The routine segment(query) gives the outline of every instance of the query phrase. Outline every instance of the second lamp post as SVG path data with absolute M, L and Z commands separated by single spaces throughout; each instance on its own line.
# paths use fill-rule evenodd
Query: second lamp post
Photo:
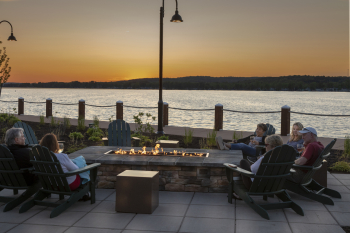
M 163 109 L 162 88 L 163 68 L 163 28 L 164 8 L 164 0 L 161 2 L 163 3 L 161 8 L 160 9 L 160 39 L 159 60 L 159 92 L 158 113 L 158 129 L 157 134 L 164 134 L 163 127 Z M 170 21 L 171 22 L 183 22 L 182 18 L 181 17 L 178 13 L 178 5 L 177 0 L 175 0 L 176 2 L 176 9 L 175 14 Z

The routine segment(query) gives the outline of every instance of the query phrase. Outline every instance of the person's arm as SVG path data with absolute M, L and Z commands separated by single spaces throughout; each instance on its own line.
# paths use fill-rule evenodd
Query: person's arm
M 307 146 L 306 148 L 299 159 L 295 160 L 295 164 L 300 165 L 305 165 L 307 162 L 312 156 L 314 152 L 314 147 L 310 145 L 311 146 Z
M 307 160 L 308 161 L 305 157 L 301 156 L 299 159 L 295 160 L 295 164 L 298 165 L 302 165 L 306 164 Z
M 70 160 L 66 154 L 61 154 L 63 158 L 64 165 L 65 165 L 68 171 L 73 171 L 79 169 L 79 167 Z

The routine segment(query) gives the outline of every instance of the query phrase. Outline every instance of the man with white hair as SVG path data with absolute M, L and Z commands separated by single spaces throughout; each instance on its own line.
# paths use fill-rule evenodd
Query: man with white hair
M 321 153 L 324 148 L 323 144 L 321 142 L 317 141 L 317 132 L 314 128 L 310 127 L 306 127 L 299 131 L 298 134 L 303 136 L 302 137 L 303 141 L 304 139 L 304 145 L 305 149 L 301 155 L 301 157 L 296 160 L 295 159 L 295 164 L 299 165 L 312 166 Z M 295 170 L 298 172 L 292 173 L 290 179 L 296 182 L 300 182 L 303 177 L 307 171 Z
M 11 152 L 12 153 L 19 168 L 29 168 L 34 166 L 31 162 L 30 164 L 30 158 L 29 154 L 31 150 L 25 143 L 24 129 L 20 128 L 12 128 L 8 130 L 7 129 L 5 136 L 5 142 L 8 148 Z M 31 185 L 37 181 L 39 179 L 34 175 L 28 173 L 24 175 L 25 182 L 26 180 L 27 185 Z

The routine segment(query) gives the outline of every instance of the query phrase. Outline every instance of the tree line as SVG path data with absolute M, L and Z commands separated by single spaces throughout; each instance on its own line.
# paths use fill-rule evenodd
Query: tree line
M 326 76 L 321 76 L 296 75 L 292 76 L 268 77 L 221 77 L 199 76 L 192 76 L 176 78 L 163 78 L 163 89 L 190 90 L 262 90 L 267 91 L 271 90 L 282 91 L 322 90 L 333 91 L 350 90 L 350 78 L 345 76 L 338 76 L 334 77 Z M 41 82 L 35 83 L 7 83 L 3 85 L 6 87 L 21 87 L 44 88 L 96 88 L 119 89 L 159 89 L 159 78 L 149 78 L 147 79 L 137 79 L 124 81 L 110 82 L 97 82 L 93 81 L 89 82 L 81 82 L 77 81 L 69 82 L 49 82 L 45 83 Z

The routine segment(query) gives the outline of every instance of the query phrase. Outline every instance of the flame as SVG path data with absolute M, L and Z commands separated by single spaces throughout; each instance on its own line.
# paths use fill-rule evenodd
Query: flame
M 143 150 L 141 154 L 146 154 L 146 146 L 145 146 L 142 148 Z
M 174 155 L 177 155 L 177 150 L 174 150 Z

